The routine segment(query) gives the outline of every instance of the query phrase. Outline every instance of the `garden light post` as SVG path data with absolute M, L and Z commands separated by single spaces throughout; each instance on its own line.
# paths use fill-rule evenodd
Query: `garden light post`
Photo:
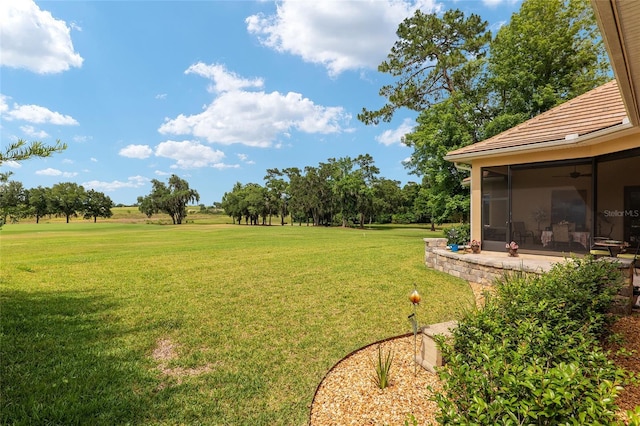
M 412 324 L 413 331 L 414 335 L 414 376 L 418 375 L 417 374 L 417 337 L 418 323 L 416 313 L 416 306 L 421 302 L 421 297 L 414 285 L 414 291 L 410 294 L 409 299 L 413 306 L 413 313 L 408 317 Z

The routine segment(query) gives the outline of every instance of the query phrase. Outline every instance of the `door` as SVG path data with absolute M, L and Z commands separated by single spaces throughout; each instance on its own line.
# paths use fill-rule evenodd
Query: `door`
M 640 242 L 640 186 L 624 186 L 624 217 L 623 221 L 624 231 L 624 240 L 631 243 L 633 247 Z
M 507 166 L 483 168 L 482 179 L 482 245 L 484 249 L 491 250 L 504 250 L 508 234 L 509 210 L 508 185 L 508 170 Z

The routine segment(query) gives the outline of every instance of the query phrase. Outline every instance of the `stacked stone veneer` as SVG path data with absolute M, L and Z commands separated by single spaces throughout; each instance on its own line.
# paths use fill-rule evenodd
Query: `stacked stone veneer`
M 517 272 L 523 273 L 540 274 L 549 271 L 555 262 L 548 260 L 536 260 L 532 258 L 516 257 L 509 257 L 506 252 L 500 253 L 504 258 L 498 257 L 495 252 L 490 255 L 481 253 L 477 254 L 461 252 L 452 252 L 447 249 L 447 238 L 425 238 L 425 263 L 427 267 L 450 274 L 468 281 L 474 293 L 478 306 L 483 306 L 484 291 L 490 290 L 495 280 L 501 278 L 506 274 Z M 620 268 L 629 281 L 627 286 L 622 289 L 620 294 L 621 300 L 616 303 L 622 305 L 621 309 L 613 309 L 622 313 L 631 313 L 632 297 L 628 293 L 633 291 L 633 268 L 625 261 L 616 258 Z M 563 262 L 564 258 L 558 258 L 558 262 Z
M 481 253 L 477 254 L 461 252 L 452 252 L 447 249 L 447 238 L 425 238 L 425 262 L 426 266 L 483 286 L 490 286 L 496 278 L 501 278 L 506 273 L 517 271 L 528 273 L 542 274 L 550 269 L 552 262 L 544 262 L 536 263 L 526 262 L 518 257 L 509 257 L 505 251 L 503 259 L 499 259 L 495 256 L 486 256 Z

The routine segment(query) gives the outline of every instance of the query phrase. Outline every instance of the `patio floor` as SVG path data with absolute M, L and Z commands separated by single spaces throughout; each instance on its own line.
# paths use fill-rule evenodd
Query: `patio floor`
M 506 270 L 521 270 L 534 272 L 545 272 L 550 270 L 554 264 L 563 262 L 573 256 L 582 258 L 585 254 L 575 253 L 566 254 L 558 253 L 554 255 L 546 254 L 541 254 L 533 252 L 518 253 L 518 257 L 509 257 L 506 252 L 500 251 L 493 251 L 483 250 L 478 254 L 466 253 L 459 259 L 467 261 L 473 261 L 488 266 L 501 267 Z M 634 273 L 633 280 L 634 286 L 640 286 L 640 271 L 636 270 L 638 273 Z

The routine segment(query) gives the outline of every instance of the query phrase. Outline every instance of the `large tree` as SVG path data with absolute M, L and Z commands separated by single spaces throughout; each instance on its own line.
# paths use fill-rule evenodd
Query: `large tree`
M 372 186 L 373 194 L 372 202 L 373 212 L 371 219 L 373 221 L 375 215 L 375 220 L 382 223 L 389 223 L 392 219 L 394 214 L 398 213 L 406 217 L 413 216 L 404 208 L 403 201 L 403 196 L 399 181 L 383 178 L 379 178 L 374 181 Z
M 53 185 L 50 193 L 51 199 L 52 212 L 58 214 L 64 215 L 66 219 L 66 223 L 69 223 L 70 216 L 77 216 L 77 213 L 83 209 L 83 201 L 85 197 L 85 191 L 84 187 L 72 182 L 64 182 Z
M 588 0 L 525 0 L 518 12 L 513 14 L 509 23 L 501 27 L 490 46 L 488 87 L 493 94 L 494 119 L 485 128 L 485 138 L 494 135 L 553 107 L 601 85 L 610 78 L 610 69 L 605 49 L 602 42 L 592 8 Z
M 139 209 L 150 217 L 150 213 L 163 212 L 169 215 L 172 219 L 173 224 L 182 224 L 182 222 L 187 215 L 187 210 L 186 208 L 189 203 L 194 203 L 198 202 L 200 198 L 198 192 L 190 188 L 188 182 L 175 175 L 173 175 L 169 178 L 167 186 L 162 182 L 155 179 L 152 180 L 152 190 L 150 194 L 144 197 L 138 197 Z
M 110 218 L 113 214 L 111 210 L 114 206 L 114 204 L 110 197 L 106 196 L 104 193 L 96 191 L 92 189 L 86 192 L 83 202 L 84 207 L 83 211 L 85 219 L 93 218 L 95 224 L 97 217 Z
M 11 172 L 0 174 L 0 226 L 5 223 L 8 216 L 12 222 L 16 222 L 27 213 L 27 197 L 28 193 L 24 188 L 21 182 L 15 181 L 9 179 Z
M 47 157 L 56 152 L 60 152 L 66 149 L 67 145 L 58 140 L 53 146 L 47 145 L 39 141 L 34 141 L 28 144 L 25 140 L 19 139 L 18 141 L 8 145 L 3 152 L 0 152 L 0 165 L 9 161 L 22 161 L 34 157 Z
M 436 14 L 425 14 L 418 9 L 413 16 L 406 19 L 400 24 L 397 32 L 398 38 L 386 60 L 377 69 L 398 79 L 394 85 L 384 85 L 378 93 L 387 99 L 387 103 L 380 109 L 372 111 L 364 108 L 358 118 L 366 124 L 377 124 L 381 120 L 389 122 L 395 112 L 402 107 L 417 111 L 422 111 L 459 91 L 466 92 L 472 90 L 474 79 L 480 68 L 477 61 L 484 57 L 491 36 L 487 29 L 487 22 L 473 14 L 466 18 L 461 10 L 448 10 L 440 17 Z
M 225 213 L 233 219 L 234 223 L 237 218 L 238 224 L 240 224 L 243 215 L 241 203 L 242 194 L 242 190 L 243 186 L 240 182 L 236 182 L 231 192 L 225 192 L 222 198 L 221 206 Z
M 36 188 L 28 189 L 29 214 L 35 216 L 36 223 L 39 223 L 39 219 L 44 216 L 52 213 L 51 203 L 52 197 L 50 188 L 43 188 L 41 185 Z
M 414 131 L 405 137 L 404 143 L 415 150 L 407 166 L 411 172 L 421 177 L 429 194 L 428 208 L 430 218 L 438 224 L 455 217 L 467 217 L 469 201 L 468 191 L 461 186 L 461 180 L 469 174 L 457 169 L 443 158 L 446 152 L 476 142 L 480 139 L 482 126 L 487 117 L 486 90 L 481 83 L 485 64 L 484 58 L 491 37 L 486 22 L 476 15 L 465 16 L 460 10 L 449 10 L 440 17 L 435 14 L 425 14 L 419 11 L 401 23 L 397 32 L 399 39 L 392 48 L 387 60 L 380 65 L 379 70 L 398 78 L 396 85 L 383 86 L 379 93 L 389 100 L 379 111 L 363 111 L 357 118 L 368 124 L 378 123 L 380 119 L 389 121 L 396 110 L 403 107 L 419 111 L 418 124 Z
M 417 119 L 417 125 L 412 133 L 406 135 L 404 144 L 415 149 L 410 160 L 413 173 L 423 177 L 423 189 L 420 195 L 426 195 L 426 202 L 432 222 L 438 224 L 453 220 L 458 221 L 467 219 L 470 210 L 469 193 L 468 188 L 462 187 L 462 180 L 469 175 L 468 171 L 458 169 L 454 164 L 443 159 L 447 152 L 470 144 L 474 142 L 474 131 L 470 122 L 461 118 L 456 107 L 454 99 L 450 98 L 422 112 Z
M 279 212 L 281 220 L 281 225 L 285 225 L 285 218 L 288 213 L 287 212 L 286 193 L 288 184 L 283 177 L 285 176 L 285 172 L 275 168 L 271 169 L 267 169 L 267 173 L 265 177 L 267 192 L 269 210 Z M 269 224 L 271 224 L 271 215 L 269 215 Z

